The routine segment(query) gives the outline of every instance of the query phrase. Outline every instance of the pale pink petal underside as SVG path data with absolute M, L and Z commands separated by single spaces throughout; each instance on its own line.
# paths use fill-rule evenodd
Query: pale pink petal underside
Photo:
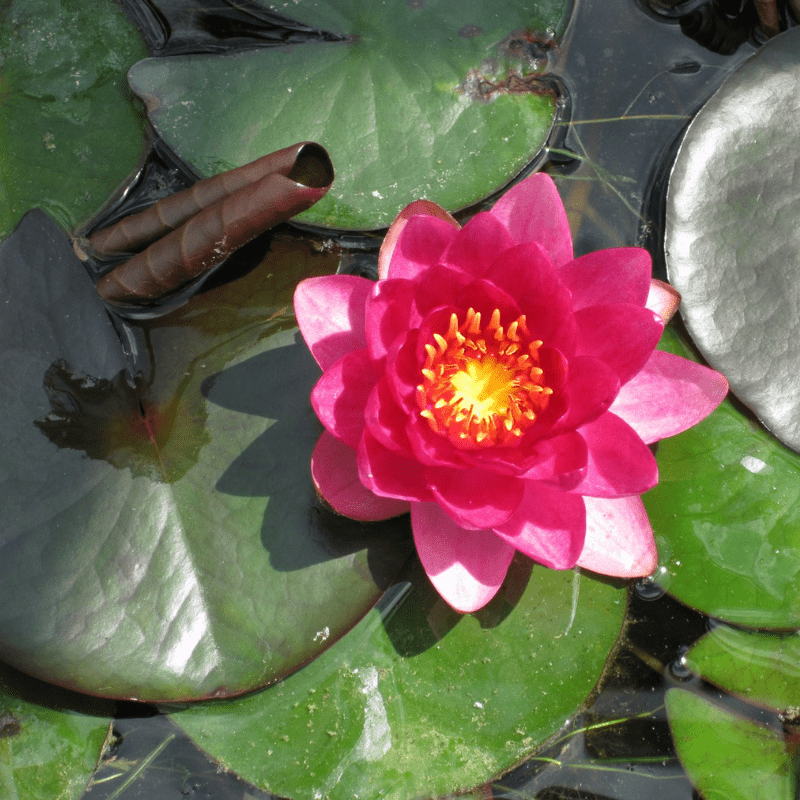
M 641 371 L 623 386 L 609 410 L 627 422 L 647 444 L 679 433 L 698 423 L 712 412 L 724 398 L 728 390 L 728 382 L 722 374 L 704 366 L 675 355 L 661 351 L 655 351 Z
M 365 323 L 366 301 L 375 283 L 362 277 L 349 275 L 332 275 L 306 279 L 299 283 L 294 294 L 294 306 L 298 324 L 304 339 L 312 354 L 321 368 L 325 370 L 348 352 L 366 348 Z
M 656 569 L 658 559 L 653 532 L 640 497 L 617 498 L 613 499 L 585 497 L 587 519 L 586 536 L 583 550 L 577 562 L 580 567 L 598 573 L 621 578 L 646 577 Z
M 422 199 L 412 202 L 401 211 L 387 231 L 380 249 L 378 260 L 378 275 L 380 279 L 385 279 L 388 275 L 389 265 L 400 234 L 410 218 L 417 215 L 433 216 L 448 223 L 457 229 L 460 227 L 456 221 L 449 213 L 432 201 Z
M 465 530 L 459 526 L 435 503 L 413 503 L 411 509 L 411 519 L 416 547 L 423 567 L 434 586 L 445 601 L 458 611 L 468 613 L 478 610 L 491 600 L 502 584 L 516 549 L 489 530 Z
M 371 521 L 384 520 L 409 512 L 409 502 L 391 498 L 379 497 L 364 487 L 359 480 L 356 453 L 325 430 L 319 439 L 312 455 L 311 464 L 312 477 L 318 492 L 337 513 L 358 521 Z
M 670 321 L 677 311 L 681 300 L 681 295 L 669 284 L 656 279 L 652 279 L 650 285 L 649 291 L 646 302 L 646 307 L 660 316 L 666 324 Z

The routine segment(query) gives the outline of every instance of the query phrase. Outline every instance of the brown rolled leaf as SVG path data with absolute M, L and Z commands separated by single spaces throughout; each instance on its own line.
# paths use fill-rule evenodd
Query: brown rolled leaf
M 319 163 L 322 153 L 327 161 L 327 155 L 320 146 L 312 142 L 302 142 L 277 151 L 237 168 L 200 181 L 183 191 L 162 199 L 144 211 L 124 218 L 115 224 L 96 233 L 88 239 L 91 254 L 99 258 L 137 252 L 174 230 L 201 211 L 237 191 L 260 180 L 269 174 L 276 173 L 289 177 L 291 173 L 308 169 L 309 163 Z M 317 178 L 317 183 L 306 181 L 295 175 L 294 180 L 320 189 L 322 177 Z
M 122 307 L 147 306 L 171 295 L 203 276 L 223 261 L 234 251 L 265 231 L 307 209 L 326 194 L 333 180 L 333 169 L 325 150 L 318 145 L 305 144 L 287 175 L 275 172 L 237 190 L 197 213 L 182 225 L 108 273 L 98 283 L 98 293 L 108 303 Z

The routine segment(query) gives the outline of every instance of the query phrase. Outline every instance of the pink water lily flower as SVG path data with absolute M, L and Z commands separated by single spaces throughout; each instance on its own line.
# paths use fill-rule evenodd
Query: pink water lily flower
M 655 349 L 678 295 L 666 285 L 652 280 L 648 252 L 638 248 L 609 249 L 575 258 L 566 214 L 552 179 L 537 173 L 510 189 L 489 212 L 478 213 L 462 229 L 442 208 L 421 200 L 403 211 L 388 232 L 380 254 L 378 283 L 347 274 L 313 278 L 299 284 L 294 302 L 301 333 L 323 371 L 310 400 L 325 429 L 313 453 L 311 471 L 319 493 L 339 513 L 358 520 L 381 520 L 410 511 L 414 540 L 423 568 L 442 597 L 458 611 L 471 612 L 485 605 L 499 589 L 516 550 L 555 570 L 579 567 L 616 577 L 649 575 L 658 563 L 653 534 L 640 497 L 658 482 L 656 462 L 648 444 L 684 430 L 707 416 L 727 394 L 727 380 L 711 369 Z

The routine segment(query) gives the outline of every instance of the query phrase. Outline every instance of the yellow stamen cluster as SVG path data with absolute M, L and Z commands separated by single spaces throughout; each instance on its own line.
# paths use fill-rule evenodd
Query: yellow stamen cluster
M 496 446 L 514 446 L 548 404 L 552 389 L 545 386 L 538 351 L 542 344 L 541 340 L 531 340 L 524 314 L 503 328 L 500 309 L 494 310 L 488 323 L 482 327 L 480 313 L 470 307 L 461 323 L 456 313 L 452 313 L 445 333 L 433 333 L 431 342 L 425 344 L 426 359 L 421 372 L 423 380 L 417 387 L 417 400 L 421 413 L 434 432 L 447 437 L 459 449 L 475 449 Z

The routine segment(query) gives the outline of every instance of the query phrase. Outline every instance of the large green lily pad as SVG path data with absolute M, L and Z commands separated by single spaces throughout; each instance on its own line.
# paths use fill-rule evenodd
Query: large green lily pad
M 59 702 L 65 693 L 27 679 L 0 662 L 0 797 L 10 800 L 75 800 L 82 796 L 97 765 L 103 745 L 110 730 L 109 708 L 84 709 L 95 711 L 97 715 L 79 713 L 60 707 Z
M 796 632 L 783 634 L 768 632 L 746 631 L 720 624 L 693 646 L 686 656 L 686 665 L 705 679 L 738 696 L 792 717 L 800 716 L 800 635 Z
M 735 394 L 756 412 L 768 428 L 793 449 L 800 451 L 800 395 L 797 391 L 797 376 L 800 369 L 800 283 L 797 278 L 800 261 L 800 160 L 800 30 L 793 29 L 773 39 L 736 70 L 698 114 L 686 132 L 670 179 L 666 218 L 665 247 L 669 279 L 683 295 L 682 313 L 693 339 L 710 363 L 726 375 Z
M 291 293 L 301 276 L 333 271 L 334 259 L 277 249 L 249 276 L 194 299 L 184 309 L 144 328 L 111 321 L 84 269 L 55 225 L 39 211 L 30 213 L 0 249 L 0 291 L 5 301 L 0 327 L 0 652 L 8 662 L 41 678 L 92 694 L 159 700 L 231 695 L 267 684 L 316 656 L 357 622 L 374 603 L 411 550 L 408 519 L 373 525 L 359 525 L 325 510 L 315 498 L 308 462 L 320 428 L 307 397 L 320 372 L 298 335 L 291 310 Z
M 659 485 L 642 497 L 657 538 L 660 565 L 655 574 L 656 581 L 679 600 L 714 617 L 747 626 L 771 628 L 800 628 L 800 595 L 796 589 L 800 580 L 800 459 L 726 400 L 708 419 L 678 436 L 661 441 L 658 448 Z M 686 358 L 692 355 L 669 329 L 659 345 Z
M 782 732 L 740 717 L 702 697 L 680 689 L 671 689 L 666 696 L 666 707 L 676 749 L 680 760 L 691 780 L 706 800 L 794 800 L 798 776 L 794 761 L 787 749 Z
M 382 605 L 321 657 L 277 686 L 253 696 L 212 705 L 195 706 L 172 717 L 205 751 L 242 777 L 274 793 L 295 799 L 377 797 L 405 800 L 412 797 L 437 797 L 471 788 L 504 771 L 552 735 L 577 711 L 600 676 L 617 638 L 627 605 L 625 589 L 589 576 L 549 570 L 518 556 L 498 597 L 482 611 L 462 618 L 443 602 L 417 566 Z
M 342 35 L 343 41 L 306 43 L 280 48 L 264 48 L 227 55 L 197 55 L 148 59 L 129 70 L 130 86 L 147 104 L 149 118 L 159 135 L 202 175 L 210 175 L 298 141 L 313 139 L 326 146 L 337 169 L 337 180 L 327 197 L 297 218 L 316 225 L 354 229 L 374 229 L 389 225 L 401 207 L 424 196 L 452 211 L 470 205 L 505 185 L 537 155 L 546 139 L 557 106 L 553 91 L 540 81 L 545 51 L 565 27 L 568 0 L 504 0 L 499 3 L 391 0 L 306 0 L 272 3 L 270 7 L 300 21 Z
M 0 238 L 7 236 L 25 212 L 37 206 L 46 208 L 64 228 L 73 228 L 105 203 L 108 196 L 136 166 L 144 150 L 144 121 L 134 108 L 124 78 L 127 68 L 147 54 L 140 36 L 113 0 L 88 3 L 69 3 L 62 0 L 11 0 L 0 7 Z

